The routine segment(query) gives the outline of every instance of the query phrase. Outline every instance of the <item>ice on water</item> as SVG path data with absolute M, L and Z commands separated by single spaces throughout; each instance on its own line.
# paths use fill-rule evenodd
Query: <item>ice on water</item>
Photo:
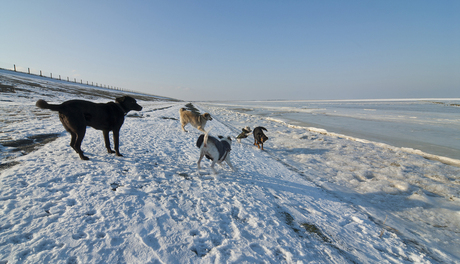
M 325 129 L 329 132 L 341 134 L 361 139 L 383 143 L 398 147 L 416 149 L 434 155 L 460 160 L 460 103 L 460 99 L 404 99 L 399 100 L 366 100 L 344 101 L 339 100 L 333 101 L 293 101 L 235 102 L 218 102 L 221 105 L 238 112 L 265 116 L 291 124 L 295 125 Z

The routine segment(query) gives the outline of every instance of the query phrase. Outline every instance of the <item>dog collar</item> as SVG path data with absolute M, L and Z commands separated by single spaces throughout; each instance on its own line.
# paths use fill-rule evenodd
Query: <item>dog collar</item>
M 126 116 L 128 112 L 124 110 L 124 109 L 121 105 L 121 103 L 120 105 L 117 101 L 115 104 L 123 111 L 124 115 L 125 116 Z

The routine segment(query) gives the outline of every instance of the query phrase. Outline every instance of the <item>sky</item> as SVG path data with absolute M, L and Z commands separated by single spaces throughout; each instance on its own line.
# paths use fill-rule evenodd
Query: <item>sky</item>
M 17 70 L 38 72 L 42 69 L 43 75 L 81 80 L 135 91 L 190 101 L 213 100 L 294 100 L 425 98 L 460 98 L 460 0 L 355 1 L 283 1 L 261 0 L 239 1 L 105 1 L 48 1 L 39 1 L 3 1 L 0 5 L 0 67 L 10 69 L 16 64 Z

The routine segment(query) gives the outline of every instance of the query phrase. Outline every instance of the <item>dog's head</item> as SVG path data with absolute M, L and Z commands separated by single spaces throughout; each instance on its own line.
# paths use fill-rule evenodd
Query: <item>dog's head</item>
M 128 111 L 133 110 L 138 111 L 142 110 L 142 106 L 138 105 L 135 99 L 129 96 L 124 96 L 122 97 L 116 98 L 116 102 L 123 106 L 123 108 L 127 110 Z
M 218 137 L 221 141 L 225 141 L 229 143 L 231 146 L 232 141 L 230 136 L 225 137 L 220 135 Z
M 208 113 L 204 113 L 202 116 L 206 119 L 204 120 L 208 120 L 208 121 L 212 120 L 212 118 L 210 114 Z
M 249 126 L 247 126 L 241 130 L 246 133 L 251 133 L 252 131 Z
M 268 140 L 268 137 L 264 134 L 262 134 L 260 138 L 261 142 L 263 143 Z

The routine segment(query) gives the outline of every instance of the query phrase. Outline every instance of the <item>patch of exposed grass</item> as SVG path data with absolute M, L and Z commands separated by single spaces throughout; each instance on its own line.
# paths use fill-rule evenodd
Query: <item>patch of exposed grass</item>
M 286 224 L 292 228 L 294 232 L 295 232 L 301 237 L 306 235 L 307 234 L 312 235 L 320 239 L 324 242 L 328 243 L 332 243 L 331 239 L 322 232 L 315 224 L 307 223 L 301 223 L 300 226 L 296 223 L 294 217 L 293 219 L 292 215 L 287 212 L 283 211 L 281 215 Z
M 25 155 L 35 150 L 44 145 L 57 139 L 60 134 L 53 133 L 51 134 L 39 134 L 35 135 L 22 139 L 0 142 L 2 146 L 11 148 L 10 151 L 15 152 L 20 151 Z
M 329 243 L 333 242 L 316 226 L 316 225 L 308 223 L 303 223 L 299 225 L 304 228 L 308 233 L 313 234 L 317 236 L 323 241 Z

